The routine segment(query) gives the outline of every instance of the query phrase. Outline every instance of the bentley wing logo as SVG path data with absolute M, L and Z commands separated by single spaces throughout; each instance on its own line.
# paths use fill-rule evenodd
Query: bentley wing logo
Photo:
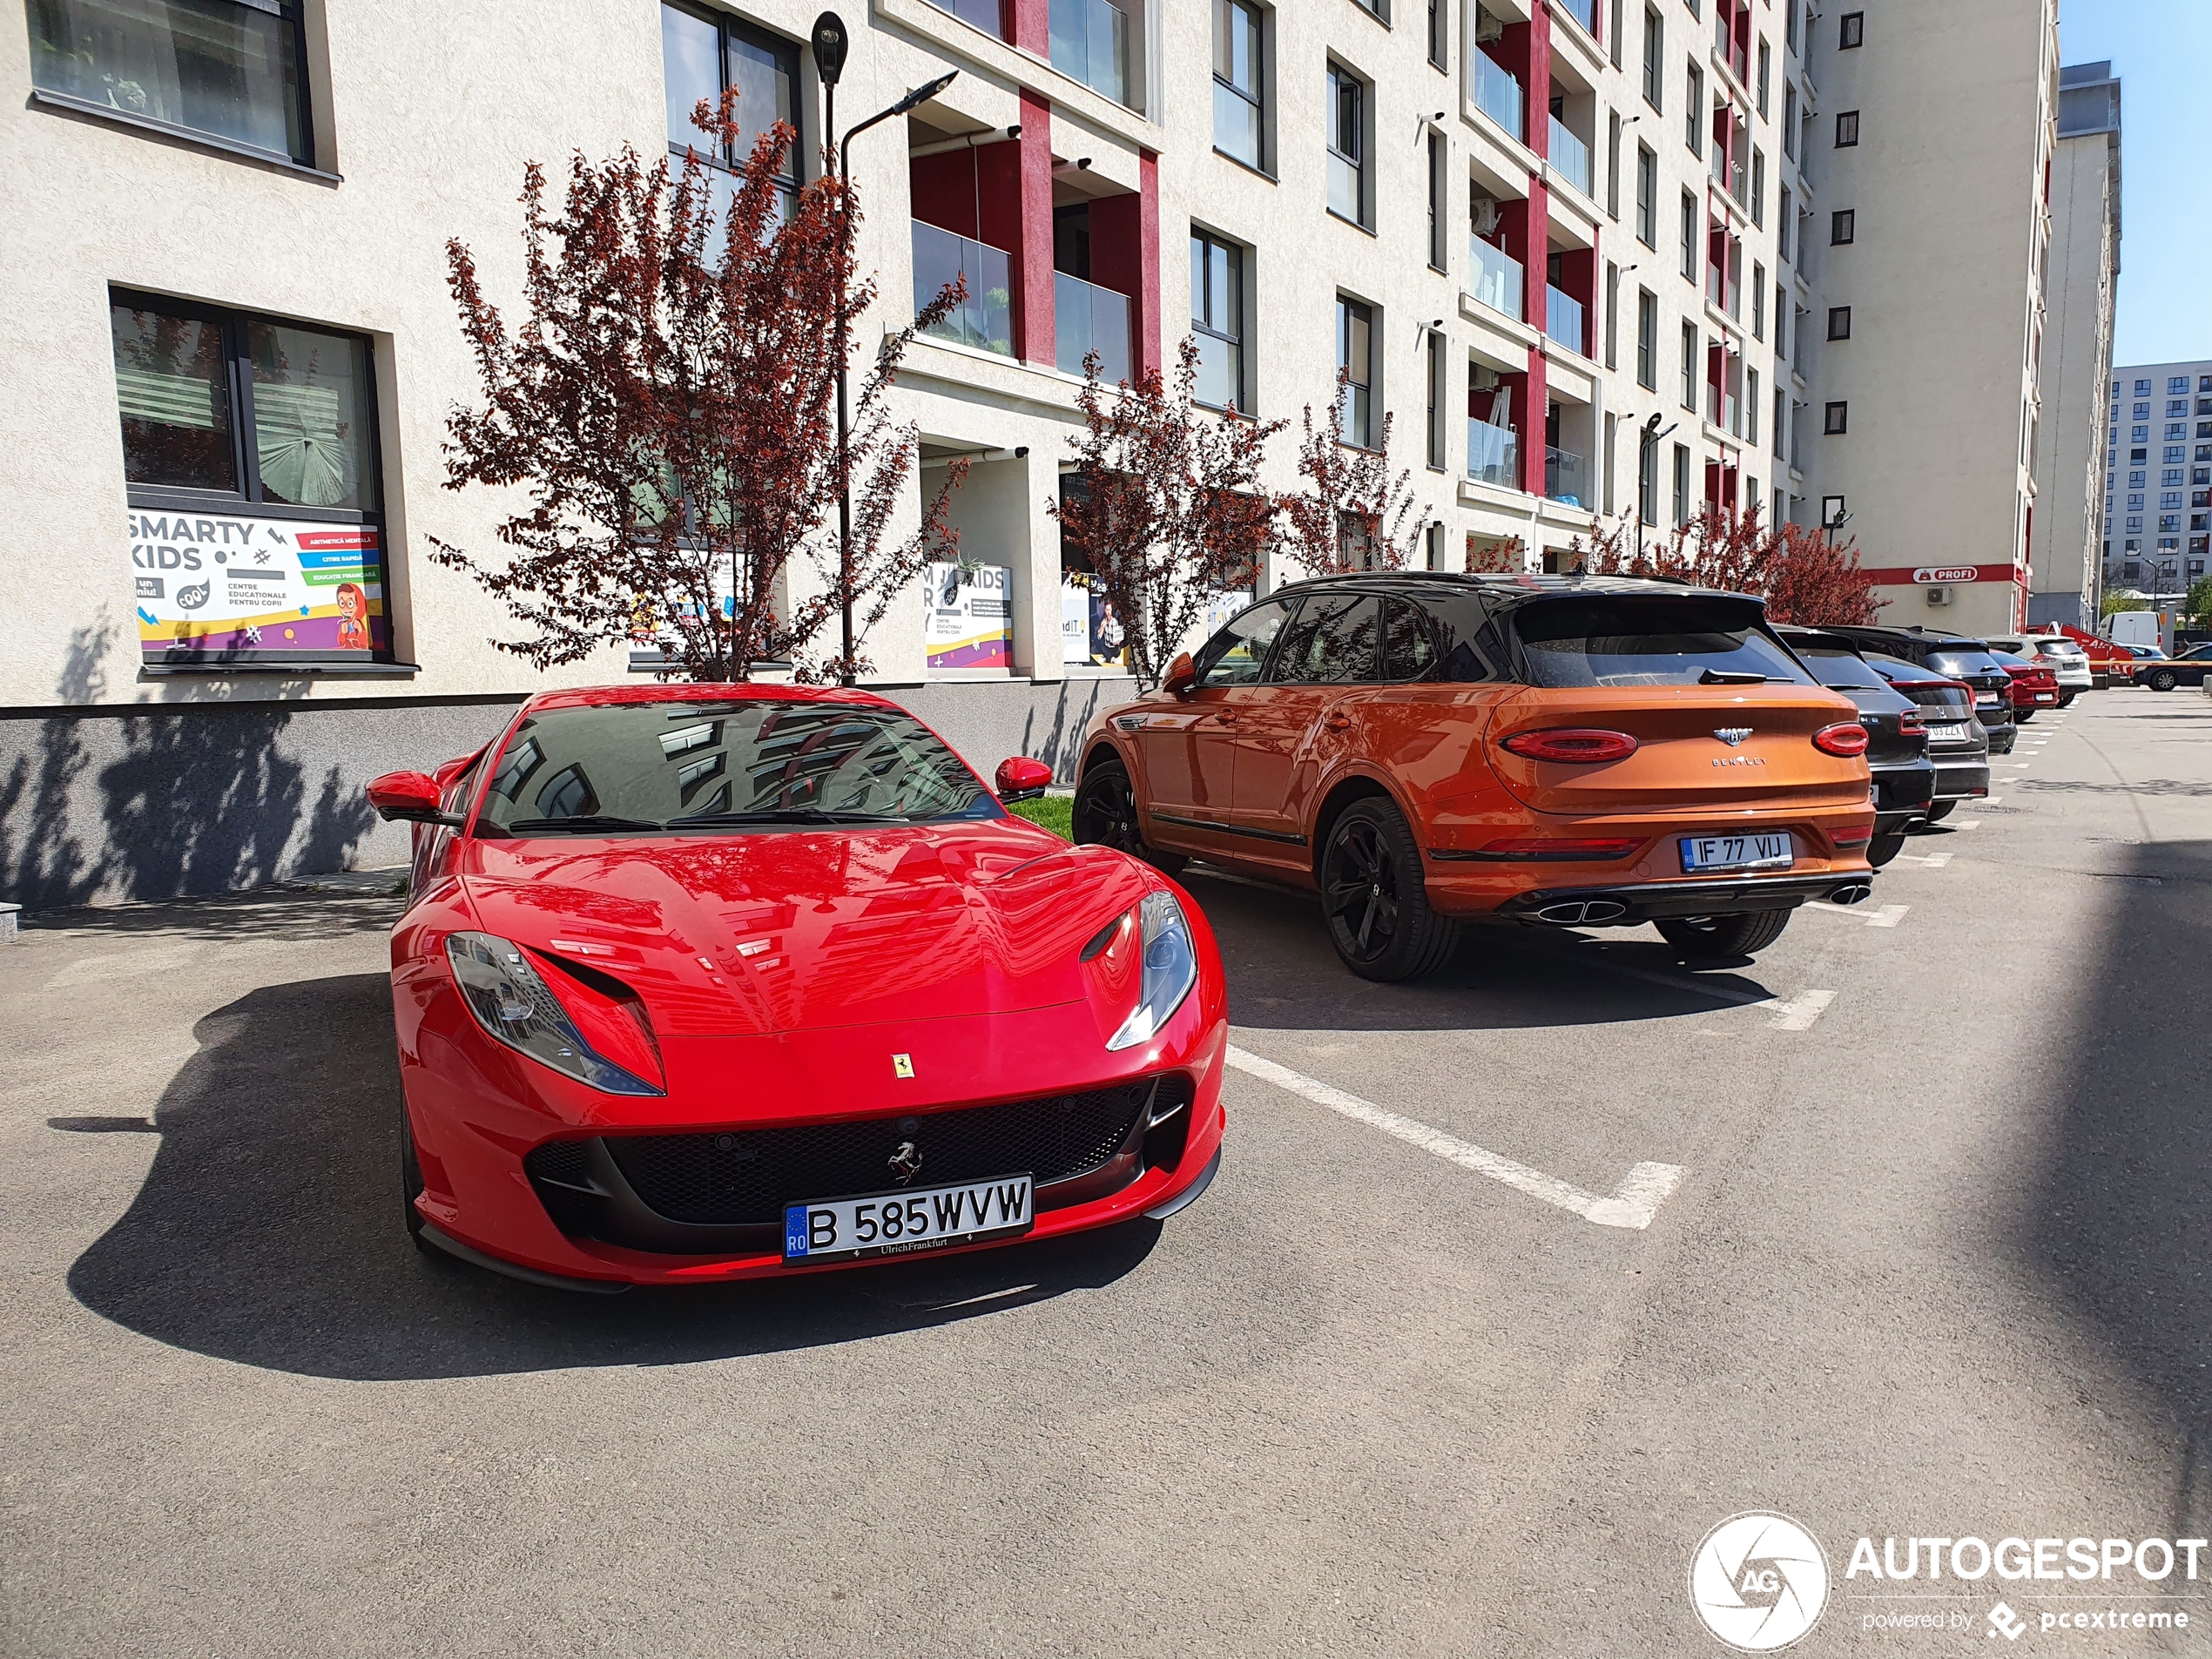
M 1738 745 L 1754 733 L 1750 727 L 1728 727 L 1714 729 L 1712 735 L 1730 746 Z

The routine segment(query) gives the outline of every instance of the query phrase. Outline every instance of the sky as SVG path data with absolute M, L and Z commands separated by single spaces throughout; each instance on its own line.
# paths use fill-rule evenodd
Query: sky
M 2109 59 L 2122 82 L 2122 237 L 2114 354 L 2115 366 L 2212 359 L 2212 0 L 2060 0 L 2060 59 L 2066 65 Z

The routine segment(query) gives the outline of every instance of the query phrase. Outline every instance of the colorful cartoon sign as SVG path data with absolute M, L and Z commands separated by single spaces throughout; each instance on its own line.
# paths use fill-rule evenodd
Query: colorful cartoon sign
M 925 634 L 927 667 L 932 670 L 987 668 L 1006 669 L 1011 664 L 1011 571 L 1004 566 L 981 565 L 968 568 L 951 563 L 930 563 L 927 568 L 927 610 Z
M 375 526 L 132 509 L 129 516 L 135 606 L 143 658 L 151 665 L 193 659 L 366 658 L 389 646 L 380 531 Z

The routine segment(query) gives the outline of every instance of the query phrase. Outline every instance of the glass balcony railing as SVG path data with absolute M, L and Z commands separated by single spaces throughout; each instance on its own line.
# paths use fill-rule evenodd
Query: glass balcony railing
M 1710 175 L 1715 183 L 1725 186 L 1728 180 L 1728 161 L 1723 146 L 1716 139 L 1711 146 L 1710 161 Z
M 1590 502 L 1588 461 L 1582 455 L 1552 446 L 1546 446 L 1546 496 L 1575 507 L 1587 507 Z
M 1589 147 L 1555 117 L 1550 117 L 1548 130 L 1549 158 L 1554 169 L 1586 197 L 1591 195 L 1591 155 Z
M 1526 140 L 1523 122 L 1523 92 L 1520 83 L 1504 68 L 1479 51 L 1469 54 L 1474 101 L 1478 107 L 1517 140 Z
M 1596 17 L 1596 0 L 1561 0 L 1565 10 L 1582 28 L 1585 32 L 1595 38 L 1597 31 Z
M 1105 0 L 1050 0 L 1049 13 L 1049 56 L 1053 66 L 1118 103 L 1129 104 L 1129 31 L 1127 13 Z
M 939 7 L 995 36 L 1003 37 L 1000 0 L 933 0 Z
M 1586 354 L 1584 307 L 1581 302 L 1555 287 L 1548 286 L 1545 333 L 1555 341 L 1579 354 Z
M 1517 320 L 1524 319 L 1523 286 L 1524 273 L 1522 266 L 1495 246 L 1479 237 L 1473 237 L 1470 245 L 1470 292 L 1478 301 Z
M 933 336 L 1009 356 L 1013 354 L 1011 303 L 1010 256 L 1005 252 L 934 226 L 916 222 L 912 226 L 916 314 L 936 300 L 941 292 L 957 280 L 964 281 L 966 296 L 942 321 L 928 331 Z
M 1131 303 L 1127 296 L 1063 273 L 1055 272 L 1055 327 L 1056 366 L 1065 373 L 1083 375 L 1087 354 L 1096 350 L 1100 359 L 1100 379 L 1109 387 L 1130 378 Z
M 1496 426 L 1479 419 L 1469 418 L 1467 475 L 1474 480 L 1507 489 L 1521 489 L 1517 435 L 1512 428 Z

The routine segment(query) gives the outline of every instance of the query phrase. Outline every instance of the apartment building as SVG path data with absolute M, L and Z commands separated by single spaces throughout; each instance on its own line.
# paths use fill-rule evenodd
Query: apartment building
M 0 29 L 0 189 L 23 259 L 0 267 L 0 300 L 40 325 L 11 336 L 0 398 L 8 559 L 0 591 L 17 646 L 0 664 L 0 885 L 36 900 L 219 887 L 398 855 L 401 840 L 358 806 L 367 775 L 466 752 L 529 690 L 649 669 L 622 647 L 548 675 L 493 647 L 511 626 L 475 583 L 427 556 L 434 540 L 484 553 L 511 501 L 442 489 L 444 421 L 477 388 L 443 278 L 448 237 L 475 249 L 489 293 L 520 300 L 519 185 L 526 161 L 684 150 L 692 103 L 736 84 L 744 118 L 799 127 L 793 185 L 817 170 L 822 142 L 951 70 L 949 85 L 853 141 L 860 260 L 880 284 L 860 349 L 962 274 L 970 300 L 909 354 L 896 397 L 923 442 L 919 491 L 957 456 L 971 464 L 953 509 L 963 556 L 907 594 L 864 642 L 878 679 L 985 766 L 1017 750 L 1062 763 L 1089 711 L 1129 692 L 1112 618 L 1055 522 L 1086 352 L 1138 374 L 1197 340 L 1202 404 L 1292 422 L 1271 455 L 1271 482 L 1292 489 L 1298 418 L 1351 381 L 1345 442 L 1388 448 L 1432 521 L 1423 555 L 1437 569 L 1559 569 L 1599 521 L 1655 540 L 1709 503 L 1811 521 L 1825 501 L 1873 564 L 1953 562 L 2015 575 L 2024 556 L 2042 179 L 2056 82 L 2047 0 L 1820 11 L 1782 0 L 851 0 L 834 135 L 810 42 L 819 0 L 489 3 L 438 18 L 333 0 L 212 0 L 153 10 L 120 0 L 25 0 L 25 30 Z M 1958 436 L 1997 403 L 1993 366 L 2015 344 L 2023 437 L 2017 467 Z M 1960 396 L 1905 401 L 1937 362 Z M 1298 574 L 1279 560 L 1253 574 L 1259 592 Z
M 2155 599 L 2178 598 L 2212 566 L 2212 361 L 2112 367 L 2107 414 L 2103 508 L 2106 532 L 2100 551 L 2104 590 Z
M 2050 187 L 2052 232 L 2046 285 L 2047 314 L 2040 383 L 2043 394 L 2027 619 L 2029 625 L 2094 626 L 2099 611 L 2108 424 L 2106 408 L 2121 237 L 2121 85 L 2107 61 L 2061 68 L 2057 144 Z

